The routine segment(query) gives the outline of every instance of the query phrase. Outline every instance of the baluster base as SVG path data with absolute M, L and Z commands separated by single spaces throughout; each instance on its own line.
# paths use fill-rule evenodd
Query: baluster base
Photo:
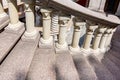
M 53 48 L 53 36 L 52 36 L 47 40 L 46 40 L 42 38 L 40 38 L 39 44 L 39 48 L 42 48 L 49 49 Z
M 5 32 L 10 33 L 17 34 L 21 34 L 21 31 L 22 33 L 25 29 L 24 24 L 25 23 L 19 22 L 15 24 L 10 24 L 9 22 L 9 25 L 5 28 Z

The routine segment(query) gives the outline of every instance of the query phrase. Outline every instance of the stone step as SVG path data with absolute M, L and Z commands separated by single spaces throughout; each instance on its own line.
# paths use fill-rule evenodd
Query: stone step
M 116 65 L 116 64 L 111 61 L 108 57 L 109 56 L 105 56 L 103 60 L 102 61 L 102 62 L 113 75 L 114 77 L 115 75 L 116 80 L 120 80 L 120 70 Z M 111 54 L 113 53 L 109 53 L 107 55 Z
M 96 75 L 94 71 L 89 63 L 87 59 L 84 55 L 80 54 L 75 54 L 74 56 L 73 54 L 73 59 L 78 72 L 80 77 L 80 80 L 98 80 Z
M 21 31 L 19 31 L 16 33 L 15 33 L 11 31 L 12 32 L 7 32 L 6 30 L 1 33 L 0 34 L 0 62 L 1 64 L 3 60 L 9 52 L 15 45 L 22 35 L 24 31 L 24 27 L 19 30 Z
M 37 49 L 34 56 L 29 70 L 26 80 L 56 80 L 55 65 L 55 51 L 54 53 L 53 49 Z
M 69 51 L 60 51 L 62 52 L 57 52 L 56 57 L 56 80 L 80 80 L 79 77 L 79 76 L 75 67 L 71 54 L 70 55 Z
M 111 54 L 107 55 L 108 58 L 114 63 L 115 63 L 115 64 L 120 70 L 120 63 L 119 65 L 120 61 L 120 60 Z
M 99 61 L 95 56 L 91 55 L 87 57 L 89 58 L 88 59 L 96 74 L 98 78 L 98 80 L 116 80 L 116 79 L 108 69 L 100 62 Z
M 27 41 L 22 41 L 21 39 L 18 43 L 10 53 L 4 61 L 0 66 L 0 80 L 25 80 L 27 72 L 28 72 L 30 65 L 31 62 L 34 55 L 34 53 L 37 47 L 38 43 L 38 40 L 40 39 L 36 39 L 36 41 L 29 41 L 31 42 Z
M 0 14 L 0 30 L 7 26 L 9 23 L 10 22 L 9 17 L 6 13 L 2 13 L 4 14 Z
M 108 55 L 111 54 L 115 57 L 120 60 L 120 52 L 119 54 L 120 50 L 119 49 L 115 50 L 111 50 L 113 49 L 110 50 Z

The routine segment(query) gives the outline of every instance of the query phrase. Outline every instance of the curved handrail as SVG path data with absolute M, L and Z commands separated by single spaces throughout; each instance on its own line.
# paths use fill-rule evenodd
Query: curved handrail
M 104 14 L 90 10 L 76 3 L 71 0 L 44 0 L 44 3 L 46 1 L 47 2 L 47 6 L 52 7 L 56 9 L 60 10 L 64 12 L 68 12 L 66 13 L 71 14 L 86 20 L 94 21 L 94 22 L 103 24 L 104 25 L 112 27 L 115 27 L 120 24 L 120 20 L 117 16 L 113 15 L 110 15 L 106 16 L 106 14 Z

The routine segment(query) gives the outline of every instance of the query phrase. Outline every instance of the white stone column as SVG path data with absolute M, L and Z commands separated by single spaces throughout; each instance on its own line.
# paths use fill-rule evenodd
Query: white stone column
M 87 27 L 87 31 L 86 36 L 84 42 L 83 47 L 85 50 L 89 50 L 90 48 L 93 35 L 94 31 L 98 26 L 97 26 L 93 23 L 92 22 L 88 22 L 87 24 L 88 26 Z
M 106 39 L 107 41 L 108 36 L 112 29 L 111 28 L 107 28 L 107 29 L 103 35 L 101 39 L 99 47 L 101 50 L 102 51 L 106 50 L 105 49 Z
M 43 37 L 41 39 L 41 43 L 46 44 L 50 44 L 51 43 L 53 39 L 51 35 L 51 18 L 50 13 L 51 15 L 52 10 L 48 8 L 42 8 L 41 10 L 43 22 Z
M 29 1 L 31 2 L 25 2 L 25 10 L 26 24 L 26 31 L 25 31 L 23 39 L 36 39 L 36 38 L 38 34 L 38 32 L 35 28 L 35 24 L 34 11 L 35 11 L 34 8 L 34 1 Z
M 70 18 L 66 16 L 60 16 L 59 19 L 59 25 L 60 27 L 59 32 L 59 36 L 58 43 L 56 43 L 56 47 L 59 49 L 66 49 L 68 46 L 66 40 L 67 32 L 67 28 L 68 22 Z
M 95 35 L 95 38 L 93 42 L 93 49 L 96 50 L 99 48 L 100 41 L 102 36 L 106 29 L 107 28 L 101 25 L 99 25 L 99 29 L 98 27 L 97 31 Z
M 112 28 L 112 31 L 110 32 L 106 41 L 105 47 L 108 48 L 106 47 L 110 47 L 111 41 L 112 38 L 114 33 L 116 30 L 116 28 Z
M 72 43 L 70 47 L 70 50 L 73 51 L 79 51 L 80 49 L 79 45 L 79 41 L 81 36 L 81 32 L 83 28 L 84 26 L 85 28 L 86 22 L 79 21 L 75 21 L 74 24 L 74 31 L 73 36 Z
M 24 27 L 24 23 L 22 23 L 19 21 L 19 17 L 17 8 L 17 4 L 16 0 L 8 0 L 8 8 L 10 20 L 10 22 L 6 29 L 6 30 L 10 30 L 17 31 L 22 28 Z

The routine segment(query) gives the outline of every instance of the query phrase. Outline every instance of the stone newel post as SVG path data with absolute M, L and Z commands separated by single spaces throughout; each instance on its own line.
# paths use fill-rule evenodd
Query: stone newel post
M 96 50 L 99 48 L 100 41 L 102 36 L 106 29 L 106 27 L 101 27 L 101 24 L 97 30 L 97 34 L 96 32 L 95 38 L 93 44 L 93 49 Z
M 60 28 L 59 31 L 59 35 L 58 44 L 57 42 L 56 47 L 60 49 L 64 49 L 67 48 L 67 44 L 66 39 L 67 33 L 66 35 L 67 31 L 67 28 L 68 22 L 70 18 L 65 16 L 60 16 L 59 19 L 59 24 Z
M 105 44 L 109 34 L 110 33 L 112 29 L 110 28 L 108 28 L 103 35 L 101 40 L 100 43 L 99 48 L 104 51 L 105 49 Z
M 42 17 L 43 21 L 43 37 L 41 39 L 41 43 L 46 44 L 48 44 L 52 42 L 52 39 L 53 41 L 51 34 L 50 36 L 51 30 L 51 18 L 50 13 L 53 11 L 50 9 L 46 8 L 42 8 L 41 11 L 43 18 Z
M 93 35 L 94 31 L 98 26 L 94 25 L 94 23 L 88 22 L 88 26 L 85 40 L 83 46 L 84 49 L 86 50 L 90 49 L 90 47 Z
M 70 50 L 73 51 L 79 51 L 80 50 L 79 43 L 81 33 L 83 26 L 84 28 L 86 23 L 78 20 L 77 19 L 74 23 L 74 27 L 75 25 L 74 30 L 72 43 L 70 47 Z

